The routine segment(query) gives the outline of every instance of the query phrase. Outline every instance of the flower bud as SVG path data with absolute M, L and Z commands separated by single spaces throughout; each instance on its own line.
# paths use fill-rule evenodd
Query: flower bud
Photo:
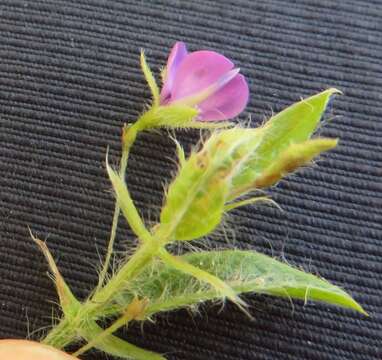
M 181 167 L 177 176 L 169 187 L 165 204 L 161 213 L 161 226 L 167 237 L 173 237 L 177 240 L 191 240 L 205 235 L 212 231 L 220 222 L 231 186 L 232 178 L 240 172 L 245 165 L 247 160 L 259 144 L 261 140 L 260 132 L 255 129 L 235 128 L 214 133 L 200 151 L 192 153 Z

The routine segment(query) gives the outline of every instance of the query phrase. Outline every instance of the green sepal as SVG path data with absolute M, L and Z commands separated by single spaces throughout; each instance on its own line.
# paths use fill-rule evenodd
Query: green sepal
M 137 122 L 136 125 L 140 131 L 144 130 L 164 127 L 165 128 L 187 128 L 189 124 L 194 123 L 194 119 L 198 114 L 198 109 L 184 105 L 174 105 L 158 106 L 154 106 L 150 108 L 144 113 L 140 117 Z
M 160 95 L 158 86 L 148 64 L 147 63 L 145 55 L 143 49 L 141 51 L 140 62 L 142 71 L 148 84 L 152 94 L 153 100 L 153 106 L 158 106 L 160 101 Z
M 184 105 L 170 104 L 171 105 L 161 106 L 155 109 L 155 115 L 157 119 L 155 126 L 157 127 L 180 128 L 187 128 L 190 123 L 196 118 L 198 114 L 198 110 L 196 108 Z
M 234 127 L 236 125 L 232 122 L 227 121 L 213 122 L 204 122 L 195 120 L 187 124 L 187 128 L 194 129 L 204 129 L 208 130 L 225 129 Z
M 176 152 L 178 160 L 179 166 L 180 167 L 184 166 L 184 165 L 186 161 L 186 156 L 183 148 L 180 143 L 175 139 L 177 138 L 172 137 L 170 138 L 174 141 L 176 148 Z
M 237 193 L 237 189 L 245 188 L 254 181 L 255 178 L 261 175 L 262 171 L 272 164 L 272 163 L 279 155 L 283 151 L 291 144 L 301 143 L 309 139 L 316 129 L 323 114 L 332 95 L 340 93 L 337 89 L 332 88 L 296 103 L 275 115 L 261 128 L 263 135 L 262 142 L 254 153 L 252 158 L 247 164 L 247 168 L 235 177 L 233 181 L 234 187 L 233 192 Z
M 217 251 L 188 253 L 180 257 L 182 261 L 186 261 L 194 266 L 212 274 L 222 280 L 238 294 L 243 293 L 256 293 L 303 300 L 305 303 L 309 300 L 322 302 L 354 310 L 367 315 L 361 306 L 348 294 L 340 288 L 314 275 L 304 272 L 270 257 L 253 251 L 229 250 Z M 202 301 L 221 299 L 221 294 L 202 282 L 189 275 L 180 272 L 175 269 L 160 262 L 156 261 L 129 285 L 129 290 L 118 294 L 115 299 L 118 306 L 109 309 L 110 314 L 116 313 L 126 306 L 134 296 L 148 297 L 149 301 L 146 311 L 146 316 L 149 317 L 156 313 L 180 308 L 197 306 Z

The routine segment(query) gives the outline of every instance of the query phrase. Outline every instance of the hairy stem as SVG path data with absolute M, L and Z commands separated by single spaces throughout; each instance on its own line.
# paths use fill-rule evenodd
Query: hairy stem
M 86 344 L 79 349 L 74 353 L 72 355 L 76 357 L 86 352 L 100 343 L 107 337 L 111 335 L 116 331 L 123 326 L 127 325 L 127 324 L 131 319 L 127 316 L 124 315 L 121 317 L 110 326 L 107 328 L 103 330 L 97 335 L 95 337 L 93 333 L 92 338 L 92 339 Z M 85 334 L 84 330 L 80 331 Z
M 108 336 L 100 339 L 96 346 L 99 349 L 110 355 L 123 358 L 127 358 L 127 357 L 138 360 L 165 360 L 165 358 L 159 354 L 146 350 L 142 349 L 119 338 L 113 335 Z M 90 342 L 93 338 L 99 336 L 104 331 L 94 322 L 90 322 L 87 327 L 80 330 L 79 331 L 81 337 Z
M 83 321 L 87 319 L 93 322 L 102 317 L 102 308 L 113 296 L 117 291 L 126 285 L 126 283 L 139 274 L 158 252 L 160 247 L 156 242 L 152 241 L 147 243 L 142 244 L 138 250 L 133 254 L 129 260 L 111 279 L 104 287 L 94 294 L 93 298 L 78 306 L 75 317 L 71 318 L 64 317 L 48 334 L 42 342 L 60 349 L 71 343 L 78 336 L 83 336 L 83 330 L 86 333 L 90 321 Z
M 98 292 L 103 285 L 110 265 L 111 257 L 113 252 L 117 229 L 120 212 L 120 206 L 116 200 L 110 236 L 107 251 L 102 269 L 99 276 L 99 280 L 98 285 L 95 292 Z M 129 155 L 130 150 L 137 136 L 139 129 L 135 124 L 123 131 L 122 144 L 122 153 L 119 168 L 119 173 L 120 177 L 124 177 L 126 172 Z
M 66 318 L 62 318 L 58 324 L 53 328 L 41 342 L 44 344 L 52 346 L 56 348 L 61 349 L 67 345 L 71 343 L 77 334 L 77 330 L 73 323 Z
M 130 321 L 136 319 L 141 320 L 147 306 L 148 298 L 140 299 L 136 296 L 126 308 L 121 316 L 112 324 L 107 328 L 100 333 L 93 337 L 87 344 L 83 346 L 72 355 L 74 356 L 78 356 L 89 350 L 93 347 L 95 347 L 100 343 L 107 337 L 111 335 L 120 328 L 127 325 Z
M 96 310 L 102 305 L 107 303 L 116 292 L 125 286 L 127 282 L 131 280 L 141 272 L 144 268 L 152 259 L 156 255 L 159 250 L 159 243 L 153 240 L 149 242 L 143 243 L 124 266 L 107 282 L 105 286 L 96 293 L 94 295 L 91 301 L 83 306 L 88 306 L 90 311 Z

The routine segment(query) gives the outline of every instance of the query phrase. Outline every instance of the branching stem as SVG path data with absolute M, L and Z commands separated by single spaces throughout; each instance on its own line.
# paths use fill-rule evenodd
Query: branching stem
M 99 276 L 99 281 L 95 293 L 99 291 L 103 285 L 110 265 L 111 257 L 113 252 L 114 246 L 117 230 L 119 217 L 121 209 L 117 201 L 116 200 L 114 211 L 109 241 L 107 251 L 102 269 Z M 125 127 L 123 131 L 122 140 L 122 152 L 119 169 L 119 174 L 122 179 L 125 176 L 130 150 L 138 134 L 139 128 L 136 124 L 139 124 L 139 119 L 138 122 L 130 127 Z

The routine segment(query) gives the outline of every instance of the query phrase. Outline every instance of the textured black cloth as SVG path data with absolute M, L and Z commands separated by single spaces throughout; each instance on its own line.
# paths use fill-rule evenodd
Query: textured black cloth
M 47 265 L 29 235 L 28 226 L 48 244 L 58 262 L 60 269 L 77 296 L 84 298 L 96 283 L 100 256 L 105 253 L 114 203 L 105 171 L 105 152 L 109 144 L 111 162 L 117 163 L 122 123 L 135 120 L 150 97 L 139 68 L 139 51 L 143 46 L 156 73 L 165 62 L 169 49 L 176 40 L 184 40 L 192 51 L 206 47 L 221 52 L 234 60 L 249 80 L 252 99 L 242 120 L 250 115 L 254 126 L 292 102 L 333 86 L 343 90 L 344 96 L 336 97 L 320 134 L 342 139 L 339 147 L 321 158 L 317 166 L 302 171 L 279 184 L 270 193 L 284 211 L 267 206 L 250 206 L 232 213 L 228 221 L 235 230 L 235 245 L 283 257 L 290 263 L 322 276 L 349 291 L 372 316 L 368 317 L 327 305 L 287 301 L 263 296 L 247 296 L 255 320 L 250 320 L 233 305 L 227 304 L 224 308 L 204 306 L 195 318 L 184 310 L 161 316 L 154 325 L 133 326 L 125 336 L 133 343 L 165 354 L 172 359 L 382 359 L 382 186 L 381 182 L 382 168 L 382 1 L 305 1 L 257 0 L 215 1 L 29 0 L 0 0 L 0 337 L 25 337 L 31 332 L 51 324 L 57 298 L 52 283 L 46 275 Z M 173 169 L 174 145 L 163 132 L 142 135 L 136 143 L 129 166 L 128 179 L 134 198 L 147 219 L 154 220 L 162 199 L 163 184 L 169 181 Z M 122 219 L 116 249 L 123 252 L 133 241 L 132 233 Z M 197 132 L 177 134 L 186 146 L 197 140 Z M 228 246 L 226 238 L 213 238 L 211 245 Z M 92 351 L 87 359 L 105 359 L 105 355 Z M 41 332 L 30 335 L 36 339 Z

